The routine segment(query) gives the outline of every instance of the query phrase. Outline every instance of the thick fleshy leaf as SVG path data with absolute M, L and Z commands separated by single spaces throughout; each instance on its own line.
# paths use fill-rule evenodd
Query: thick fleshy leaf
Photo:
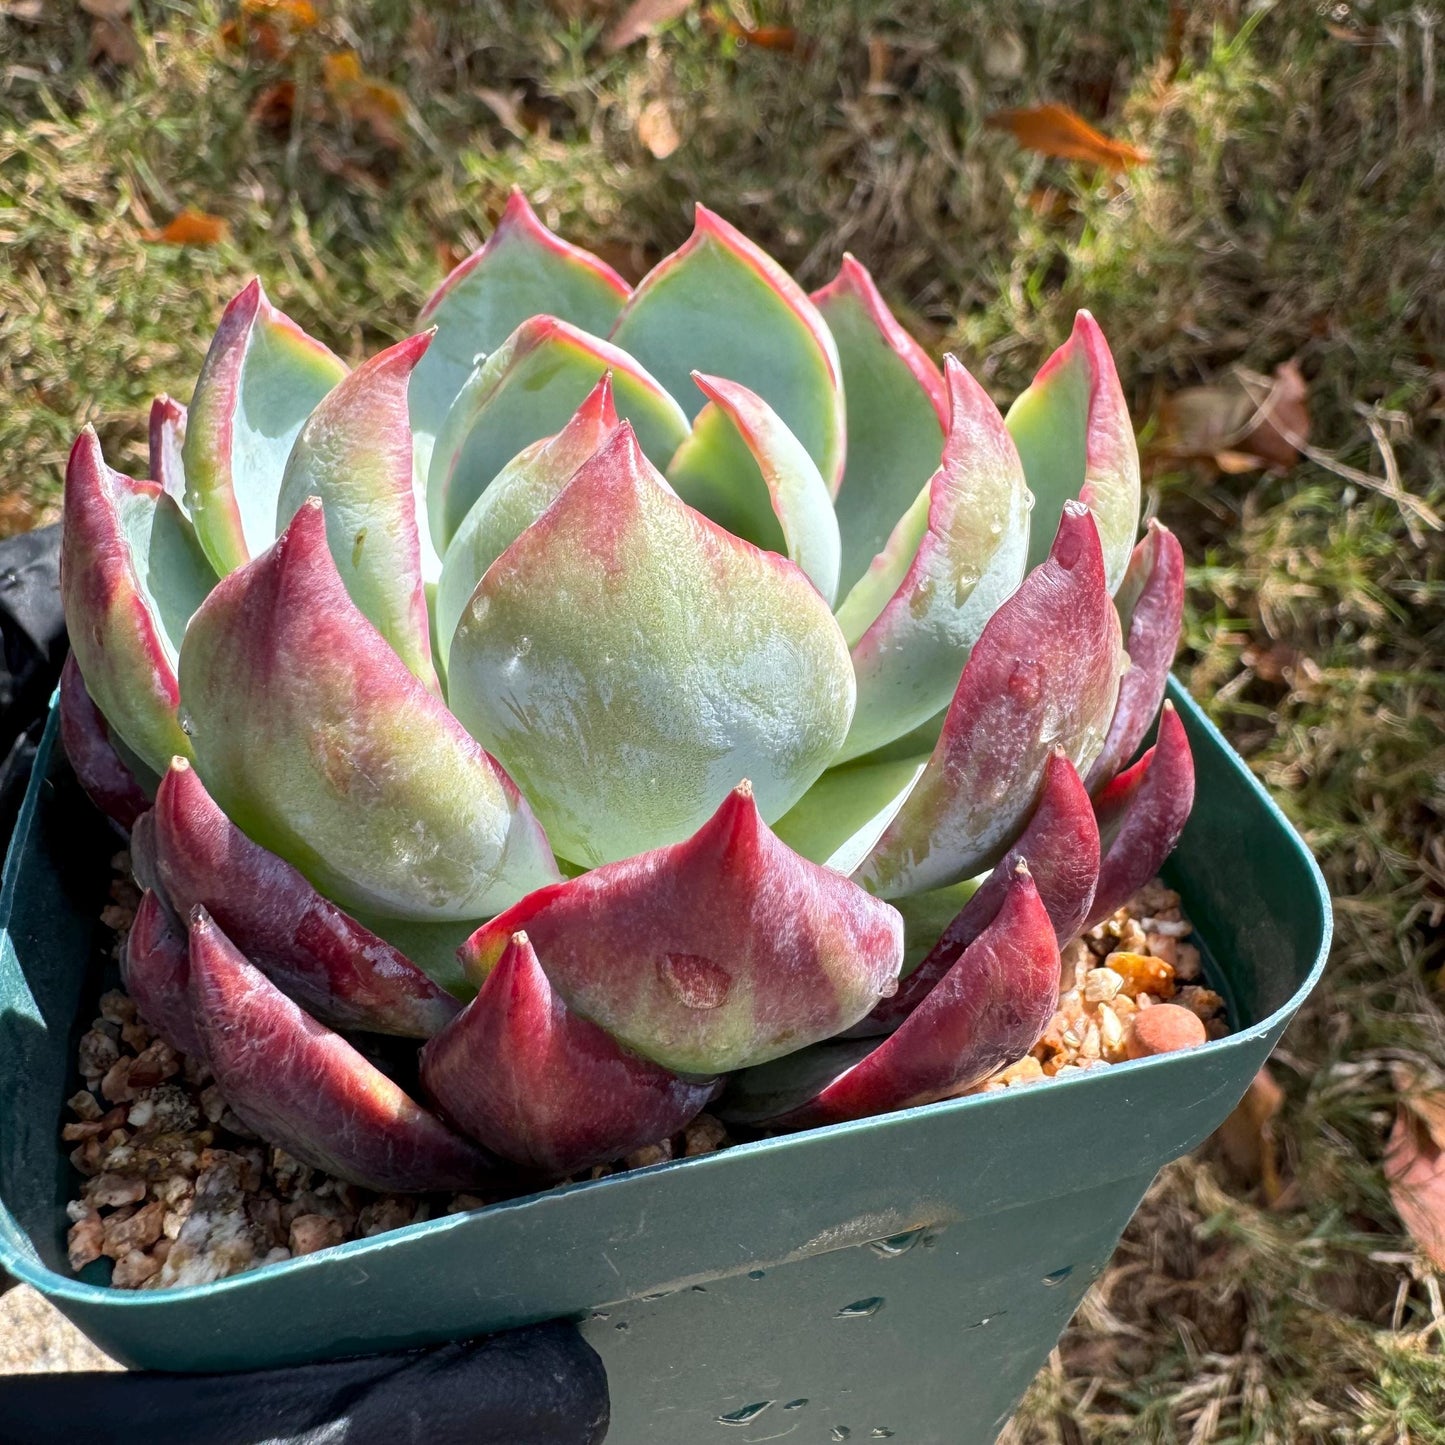
M 147 888 L 138 905 L 122 951 L 121 966 L 122 982 L 145 1020 L 164 1041 L 181 1053 L 203 1061 L 207 1055 L 195 1021 L 188 989 L 190 971 L 186 933 L 178 927 L 156 893 Z
M 423 332 L 383 351 L 343 378 L 312 412 L 297 437 L 285 467 L 274 525 L 279 535 L 309 496 L 320 497 L 325 511 L 328 541 L 339 573 L 353 602 L 382 634 L 412 672 L 430 687 L 436 687 L 422 574 L 407 397 L 408 382 L 432 337 Z
M 714 1080 L 687 1080 L 619 1046 L 606 1031 L 571 1012 L 551 986 L 525 933 L 513 934 L 471 1005 L 421 1052 L 421 1083 L 429 1096 L 447 1118 L 498 1156 L 555 1178 L 613 1159 L 677 1133 L 705 1106 L 715 1089 Z
M 1056 751 L 1047 764 L 1039 800 L 1023 833 L 940 936 L 920 965 L 903 979 L 897 993 L 881 1002 L 865 1022 L 875 1032 L 889 1032 L 908 1017 L 963 953 L 997 915 L 1011 889 L 1016 868 L 1021 861 L 1027 865 L 1052 924 L 1060 948 L 1076 936 L 1086 920 L 1099 877 L 1101 841 L 1090 800 L 1074 766 L 1061 751 Z
M 97 807 L 123 829 L 129 830 L 151 803 L 139 781 L 118 755 L 112 743 L 108 725 L 86 689 L 73 652 L 62 666 L 59 689 L 60 730 L 62 745 L 81 786 Z
M 1157 873 L 1178 842 L 1193 805 L 1195 777 L 1192 753 L 1182 721 L 1171 703 L 1166 701 L 1161 712 L 1156 742 L 1135 765 L 1109 783 L 1093 800 L 1104 845 L 1098 885 L 1085 927 L 1096 926 L 1123 905 Z
M 570 1007 L 646 1057 L 682 1073 L 712 1075 L 766 1060 L 830 1036 L 859 1019 L 894 985 L 901 956 L 902 930 L 898 914 L 836 873 L 796 856 L 766 827 L 745 784 L 732 792 L 705 826 L 684 842 L 594 870 L 532 895 L 478 930 L 463 949 L 463 964 L 478 983 L 495 967 L 515 932 L 526 931 L 551 982 Z
M 751 777 L 764 818 L 779 818 L 819 776 L 842 741 L 852 709 L 853 678 L 841 635 L 824 600 L 794 564 L 731 536 L 683 503 L 646 460 L 626 422 L 578 472 L 548 510 L 487 571 L 457 629 L 449 658 L 449 703 L 475 737 L 501 758 L 536 805 L 559 855 L 592 867 L 686 837 L 706 820 L 741 777 Z
M 154 399 L 150 413 L 148 433 L 150 477 L 184 509 L 185 483 L 183 452 L 187 421 L 187 408 L 164 393 Z
M 288 456 L 303 424 L 316 406 L 348 372 L 343 362 L 269 302 L 258 280 L 253 280 L 226 308 L 202 368 L 190 406 L 183 451 L 186 500 L 200 542 L 217 573 L 226 574 L 270 546 L 276 535 L 277 501 Z
M 778 415 L 758 394 L 735 382 L 694 372 L 693 379 L 710 401 L 697 415 L 693 428 L 668 465 L 668 478 L 682 499 L 737 536 L 787 556 L 802 568 L 830 606 L 836 598 L 840 552 L 838 524 L 829 490 L 810 455 Z
M 631 293 L 625 281 L 597 257 L 560 239 L 542 223 L 519 190 L 514 189 L 496 226 L 484 246 L 458 265 L 446 278 L 421 310 L 420 323 L 438 328 L 435 341 L 414 374 L 411 389 L 411 414 L 417 441 L 418 467 L 425 476 L 434 439 L 479 357 L 496 350 L 528 317 L 551 313 L 589 333 L 605 335 Z
M 1098 523 L 1108 588 L 1112 592 L 1123 579 L 1135 541 L 1140 505 L 1140 474 L 1137 447 L 1126 401 L 1110 351 L 1101 330 L 1087 310 L 1078 312 L 1071 336 L 1038 371 L 1030 387 L 1016 399 L 1006 418 L 1036 502 L 1029 558 L 1030 568 L 1043 560 L 1066 500 L 1079 499 L 1092 510 Z
M 1028 1052 L 1047 1025 L 1058 1003 L 1060 955 L 1051 922 L 1025 865 L 1018 864 L 994 921 L 970 944 L 925 999 L 888 1039 L 848 1068 L 848 1044 L 838 1046 L 845 1071 L 809 1099 L 770 1117 L 758 1117 L 758 1104 L 775 1109 L 787 1102 L 777 1079 L 738 1080 L 738 1101 L 727 1114 L 774 1127 L 811 1127 L 867 1117 L 926 1103 L 959 1093 Z M 774 1066 L 781 1074 L 789 1061 Z
M 175 502 L 156 483 L 136 481 L 111 470 L 104 462 L 94 430 L 87 428 L 72 447 L 65 481 L 61 562 L 61 595 L 71 645 L 88 691 L 113 730 L 155 772 L 161 772 L 174 754 L 189 754 L 190 746 L 177 718 L 176 660 L 187 622 L 216 582 L 189 524 Z
M 781 265 L 719 216 L 698 204 L 692 237 L 645 276 L 615 324 L 610 339 L 634 355 L 693 416 L 703 405 L 688 381 L 693 370 L 746 381 L 777 413 L 806 448 L 834 495 L 842 478 L 846 427 L 837 347 L 817 308 Z
M 560 433 L 531 443 L 502 470 L 471 507 L 446 552 L 436 599 L 437 637 L 444 662 L 448 657 L 455 628 L 479 580 L 497 557 L 549 507 L 581 464 L 593 454 L 619 422 L 613 401 L 612 372 L 605 372 Z
M 1185 566 L 1182 548 L 1175 535 L 1153 518 L 1144 537 L 1135 548 L 1123 582 L 1114 597 L 1121 616 L 1129 665 L 1121 679 L 1119 697 L 1105 743 L 1086 780 L 1091 792 L 1096 792 L 1130 762 L 1158 713 L 1178 645 L 1182 625 L 1185 589 Z
M 840 358 L 848 422 L 846 469 L 836 505 L 842 545 L 839 595 L 846 596 L 884 546 L 897 523 L 938 466 L 949 413 L 948 396 L 939 369 L 891 313 L 866 268 L 847 253 L 836 278 L 811 295 L 836 342 Z
M 203 905 L 231 940 L 285 992 L 331 1027 L 427 1038 L 439 1031 L 458 1011 L 458 1002 L 401 954 L 320 895 L 298 871 L 245 836 L 213 802 L 193 768 L 178 758 L 161 782 L 155 802 L 155 872 L 166 897 L 179 917 L 189 917 L 193 908 Z
M 851 646 L 859 701 L 842 757 L 864 755 L 922 724 L 948 705 L 966 661 L 985 624 L 1023 578 L 1029 533 L 1029 496 L 1018 454 L 990 397 L 951 355 L 945 365 L 951 416 L 940 465 L 913 509 L 899 523 L 885 550 L 839 609 L 838 619 Z M 900 580 L 894 581 L 899 565 L 907 566 Z
M 478 918 L 437 922 L 395 918 L 364 909 L 358 909 L 353 912 L 357 921 L 403 955 L 437 984 L 462 1001 L 468 1001 L 476 992 L 475 985 L 467 978 L 458 956 L 461 947 L 483 920 Z
M 196 909 L 190 918 L 190 996 L 197 1028 L 223 1098 L 244 1123 L 270 1144 L 279 1145 L 304 1162 L 369 1189 L 404 1192 L 463 1189 L 484 1182 L 494 1170 L 493 1162 L 476 1146 L 457 1135 L 341 1038 L 315 1021 L 244 957 L 203 909 Z
M 636 361 L 613 345 L 551 316 L 543 315 L 528 319 L 468 377 L 439 434 L 428 475 L 428 512 L 432 536 L 443 555 L 471 507 L 505 467 L 526 447 L 561 430 L 607 370 L 613 374 L 613 400 L 618 415 L 631 421 L 645 453 L 658 465 L 664 464 L 687 434 L 687 419 L 680 407 Z
M 1085 505 L 1066 502 L 1053 550 L 986 624 L 963 672 L 938 743 L 920 779 L 855 877 L 884 898 L 939 887 L 969 876 L 994 863 L 1015 839 L 1032 809 L 1050 754 L 1059 747 L 1082 773 L 1099 753 L 1116 698 L 1122 658 L 1120 621 L 1106 589 L 1097 527 Z
M 507 776 L 409 670 L 349 599 L 328 548 L 321 504 L 304 503 L 279 543 L 249 566 L 223 580 L 190 623 L 179 670 L 197 766 L 207 789 L 227 815 L 254 840 L 294 865 L 339 904 L 420 920 L 482 917 L 558 876 L 541 828 Z

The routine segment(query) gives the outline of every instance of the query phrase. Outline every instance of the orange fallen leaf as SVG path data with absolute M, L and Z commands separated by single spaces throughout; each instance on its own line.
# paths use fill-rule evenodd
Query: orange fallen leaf
M 393 149 L 401 149 L 405 142 L 399 123 L 406 113 L 406 101 L 401 89 L 366 73 L 355 50 L 344 50 L 323 56 L 323 83 L 328 94 L 341 112 L 354 122 L 367 125 L 381 143 Z
M 985 123 L 991 128 L 1007 131 L 1024 148 L 1049 157 L 1095 164 L 1114 172 L 1148 162 L 1150 156 L 1135 147 L 1106 136 L 1066 106 L 1054 102 L 1033 107 L 1000 111 L 987 117 Z
M 189 207 L 180 212 L 165 226 L 157 230 L 142 231 L 142 237 L 146 242 L 191 246 L 207 246 L 216 244 L 229 237 L 229 225 L 223 218 Z
M 601 47 L 604 54 L 613 54 L 650 35 L 659 29 L 683 16 L 694 5 L 694 0 L 635 0 L 603 37 Z
M 1254 1078 L 1241 1102 L 1218 1129 L 1216 1137 L 1230 1165 L 1247 1184 L 1259 1186 L 1265 1202 L 1271 1205 L 1277 1203 L 1283 1193 L 1273 1121 L 1283 1104 L 1283 1090 L 1264 1066 Z
M 638 118 L 637 129 L 639 138 L 650 153 L 657 159 L 664 159 L 677 150 L 681 143 L 681 139 L 672 120 L 667 103 L 661 99 L 655 99 L 644 106 Z
M 747 26 L 728 16 L 718 16 L 711 13 L 707 17 L 709 25 L 736 42 L 762 49 L 788 53 L 799 51 L 801 47 L 799 33 L 792 26 Z
M 1384 1172 L 1395 1208 L 1405 1228 L 1436 1269 L 1445 1270 L 1445 1143 L 1445 1095 L 1434 1092 L 1404 1095 L 1398 1105 L 1396 1119 L 1384 1153 Z

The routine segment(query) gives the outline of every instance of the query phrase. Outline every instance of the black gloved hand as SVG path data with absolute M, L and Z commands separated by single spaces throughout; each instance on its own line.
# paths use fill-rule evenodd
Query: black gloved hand
M 262 1445 L 514 1445 L 599 1445 L 607 1433 L 609 1409 L 606 1376 L 600 1359 L 570 1326 L 553 1324 L 418 1351 L 237 1374 L 185 1375 L 104 1372 L 0 1377 L 0 1445 Z

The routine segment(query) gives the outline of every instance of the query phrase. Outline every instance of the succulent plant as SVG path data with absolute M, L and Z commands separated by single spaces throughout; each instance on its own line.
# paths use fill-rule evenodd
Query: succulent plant
M 177 1046 L 206 1058 L 236 1115 L 301 1158 L 378 1189 L 425 1189 L 572 1173 L 677 1132 L 707 1105 L 758 1128 L 811 1126 L 914 1105 L 961 1092 L 1032 1047 L 1057 1002 L 1060 946 L 1150 878 L 1176 842 L 1192 801 L 1192 764 L 1182 726 L 1165 703 L 1155 746 L 1127 768 L 1159 713 L 1184 601 L 1179 543 L 1155 521 L 1138 543 L 1138 456 L 1113 359 L 1087 313 L 1006 415 L 954 357 L 939 369 L 900 325 L 857 260 L 811 297 L 733 226 L 699 206 L 693 236 L 632 289 L 597 258 L 554 237 L 515 193 L 486 245 L 442 282 L 412 335 L 351 370 L 249 285 L 225 310 L 188 408 L 159 397 L 152 412 L 150 481 L 109 470 L 93 430 L 76 441 L 66 476 L 62 589 L 73 649 L 60 694 L 64 743 L 83 785 L 124 829 L 145 895 L 127 946 L 124 975 L 148 1020 Z M 411 1095 L 342 1033 L 426 1039 Z

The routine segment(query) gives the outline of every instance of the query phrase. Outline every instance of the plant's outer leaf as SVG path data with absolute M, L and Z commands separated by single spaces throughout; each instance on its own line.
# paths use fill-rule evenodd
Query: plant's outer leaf
M 462 1189 L 484 1182 L 495 1169 L 489 1157 L 425 1110 L 338 1035 L 318 1024 L 248 961 L 201 908 L 190 919 L 190 997 L 199 1034 L 222 1095 L 240 1119 L 271 1145 L 278 1145 L 306 1163 L 366 1188 L 387 1193 Z
M 149 418 L 148 435 L 150 476 L 184 511 L 185 501 L 185 479 L 183 459 L 183 449 L 187 423 L 187 408 L 163 392 L 154 398 Z
M 550 313 L 588 333 L 605 335 L 631 293 L 625 281 L 597 257 L 560 239 L 541 222 L 519 189 L 514 189 L 488 242 L 453 269 L 422 308 L 420 323 L 438 328 L 435 341 L 414 374 L 411 389 L 411 419 L 417 439 L 417 463 L 422 476 L 427 474 L 434 440 L 479 357 L 496 350 L 530 316 Z M 547 433 L 540 431 L 525 439 L 529 442 Z
M 1028 547 L 1030 497 L 1017 451 L 991 398 L 951 355 L 944 363 L 951 414 L 941 464 L 914 508 L 900 522 L 885 550 L 838 611 L 839 622 L 851 646 L 859 700 L 842 758 L 862 756 L 925 722 L 949 704 L 969 653 L 986 623 L 1023 578 Z M 927 506 L 923 532 L 918 532 L 917 506 Z M 892 580 L 899 564 L 907 569 L 894 588 Z
M 159 784 L 154 811 L 155 872 L 165 896 L 178 917 L 189 917 L 195 906 L 204 906 L 224 932 L 277 986 L 330 1027 L 425 1038 L 437 1033 L 458 1011 L 458 1002 L 401 954 L 320 895 L 293 867 L 247 838 L 216 805 L 189 764 L 178 758 Z
M 996 112 L 986 118 L 987 126 L 1008 131 L 1023 148 L 1042 155 L 1099 166 L 1113 173 L 1150 161 L 1149 155 L 1133 146 L 1106 136 L 1065 105 L 1046 103 L 1037 106 Z
M 867 857 L 912 790 L 927 763 L 927 755 L 879 762 L 869 759 L 826 771 L 791 809 L 774 826 L 779 837 L 800 855 L 849 876 Z
M 156 893 L 148 888 L 143 894 L 123 947 L 121 959 L 122 981 L 143 1018 L 164 1041 L 179 1052 L 202 1062 L 206 1060 L 205 1048 L 194 1018 L 188 988 L 190 968 L 186 933 L 179 929 Z
M 961 1092 L 1029 1052 L 1057 1008 L 1060 960 L 1052 924 L 1025 865 L 1019 864 L 994 921 L 965 949 L 943 978 L 892 1035 L 810 1099 L 776 1117 L 749 1120 L 775 1127 L 811 1127 L 876 1115 L 929 1102 Z
M 835 873 L 795 855 L 767 829 L 745 783 L 730 794 L 707 824 L 685 842 L 603 867 L 532 895 L 478 930 L 463 949 L 463 965 L 477 983 L 494 967 L 515 931 L 526 931 L 550 980 L 569 1006 L 642 1055 L 679 1072 L 710 1076 L 796 1050 L 856 1022 L 895 982 L 903 945 L 899 914 Z
M 687 1080 L 619 1046 L 605 1030 L 571 1012 L 549 983 L 524 932 L 511 937 L 472 1004 L 421 1052 L 422 1086 L 447 1119 L 499 1156 L 553 1178 L 612 1160 L 679 1132 L 702 1110 L 714 1092 L 715 1080 Z
M 132 828 L 136 819 L 150 807 L 150 801 L 139 782 L 114 749 L 106 721 L 87 691 L 73 652 L 62 666 L 59 688 L 60 731 L 65 753 L 83 790 L 100 811 L 126 831 Z
M 693 372 L 693 379 L 710 401 L 694 419 L 693 428 L 668 465 L 667 476 L 682 499 L 736 535 L 766 549 L 786 555 L 804 571 L 831 607 L 836 598 L 840 551 L 838 523 L 829 491 L 806 449 L 762 398 L 738 383 Z
M 437 642 L 445 664 L 456 627 L 477 583 L 491 564 L 548 508 L 581 464 L 593 454 L 618 423 L 612 395 L 612 372 L 605 372 L 564 427 L 556 435 L 533 442 L 508 463 L 471 506 L 447 549 L 436 598 Z
M 348 372 L 343 362 L 269 302 L 258 280 L 253 280 L 226 308 L 202 368 L 189 409 L 183 455 L 187 505 L 202 546 L 216 571 L 223 576 L 270 546 L 276 535 L 277 502 L 286 462 L 298 433 L 314 408 Z
M 1045 556 L 1065 502 L 1076 497 L 1094 512 L 1104 553 L 1108 590 L 1115 591 L 1124 576 L 1134 546 L 1140 507 L 1140 474 L 1138 454 L 1130 416 L 1111 353 L 1101 330 L 1088 311 L 1079 311 L 1069 338 L 1047 361 L 1007 413 L 1006 422 L 1022 460 L 1028 484 L 1036 499 L 1028 564 L 1035 567 Z
M 1040 797 L 1026 829 L 939 937 L 919 967 L 904 978 L 897 993 L 881 1001 L 864 1023 L 877 1032 L 889 1032 L 910 1015 L 967 948 L 995 918 L 1012 888 L 1015 870 L 1021 861 L 1027 866 L 1052 924 L 1060 948 L 1078 935 L 1089 912 L 1099 875 L 1101 856 L 1099 832 L 1089 797 L 1073 764 L 1057 749 L 1046 766 Z
M 815 305 L 779 264 L 722 218 L 698 204 L 692 237 L 645 276 L 613 327 L 611 340 L 634 356 L 693 416 L 702 407 L 688 381 L 693 370 L 730 378 L 744 377 L 807 449 L 832 493 L 836 494 L 844 465 L 845 423 L 840 367 L 836 345 Z
M 1184 726 L 1172 704 L 1166 701 L 1160 714 L 1157 742 L 1135 765 L 1111 781 L 1093 800 L 1104 847 L 1098 883 L 1085 928 L 1094 927 L 1123 905 L 1154 876 L 1177 844 L 1192 808 L 1195 782 L 1193 759 Z
M 1120 621 L 1107 591 L 1097 529 L 1085 505 L 1068 502 L 1049 558 L 1032 572 L 987 623 L 964 670 L 937 745 L 924 772 L 856 877 L 871 891 L 887 897 L 939 887 L 971 875 L 996 861 L 1015 839 L 1034 803 L 1049 756 L 1059 746 L 1081 772 L 1097 757 L 1116 699 L 1122 658 Z
M 1384 1154 L 1384 1172 L 1396 1211 L 1408 1232 L 1435 1269 L 1445 1271 L 1445 1152 L 1407 1103 L 1401 1103 Z
M 729 535 L 680 501 L 645 459 L 627 422 L 576 474 L 551 507 L 487 570 L 454 636 L 448 667 L 450 707 L 479 741 L 496 752 L 536 804 L 560 855 L 590 867 L 686 837 L 704 822 L 741 777 L 751 777 L 765 818 L 779 818 L 818 777 L 841 743 L 853 705 L 853 678 L 843 641 L 827 605 L 795 565 Z
M 428 480 L 428 506 L 432 537 L 443 554 L 471 507 L 508 463 L 529 445 L 562 429 L 604 373 L 611 370 L 616 413 L 632 422 L 644 451 L 660 467 L 687 435 L 687 419 L 679 405 L 632 358 L 612 345 L 548 315 L 531 317 L 467 379 L 437 439 Z
M 1145 536 L 1134 549 L 1127 572 L 1114 598 L 1123 626 L 1129 665 L 1121 679 L 1116 709 L 1103 747 L 1086 780 L 1090 792 L 1096 792 L 1123 768 L 1134 755 L 1158 713 L 1180 637 L 1185 593 L 1185 564 L 1182 548 L 1176 537 L 1158 521 L 1151 519 Z
M 215 581 L 186 518 L 158 484 L 126 478 L 105 465 L 94 430 L 86 427 L 70 452 L 63 499 L 61 594 L 71 645 L 88 691 L 113 731 L 156 773 L 175 755 L 191 751 L 177 717 L 176 658 L 187 623 Z
M 305 502 L 278 544 L 243 570 L 223 579 L 190 624 L 182 654 L 180 673 L 198 769 L 207 789 L 227 815 L 256 842 L 287 859 L 335 902 L 401 916 L 432 920 L 484 916 L 558 876 L 541 827 L 505 773 L 411 673 L 349 599 L 328 549 L 321 504 Z
M 420 333 L 381 352 L 344 377 L 316 407 L 299 432 L 285 467 L 274 524 L 279 535 L 309 495 L 322 499 L 329 545 L 338 571 L 352 601 L 382 634 L 411 672 L 432 689 L 437 691 L 422 573 L 411 433 L 407 408 L 408 381 L 431 341 L 431 333 Z
M 836 506 L 842 544 L 839 595 L 845 597 L 887 542 L 896 524 L 938 466 L 948 419 L 948 398 L 940 370 L 890 312 L 866 268 L 846 252 L 836 278 L 811 295 L 835 340 L 839 352 L 848 424 L 846 467 Z

